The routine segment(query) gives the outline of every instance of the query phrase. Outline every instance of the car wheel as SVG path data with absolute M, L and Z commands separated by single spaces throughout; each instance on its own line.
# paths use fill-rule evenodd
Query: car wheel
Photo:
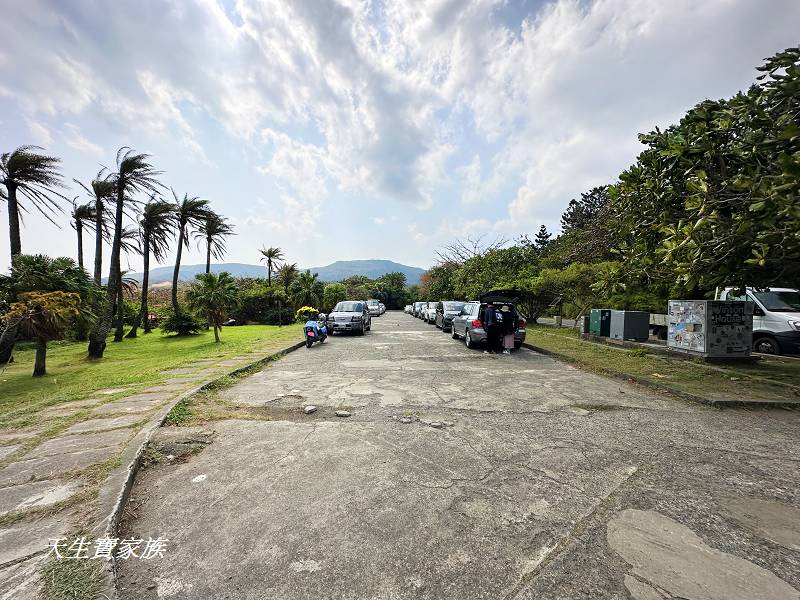
M 465 330 L 465 344 L 467 348 L 471 349 L 475 348 L 476 344 L 473 341 L 470 334 L 469 330 Z
M 778 355 L 782 354 L 778 341 L 770 336 L 763 336 L 755 339 L 753 343 L 753 350 L 758 353 Z
M 454 324 L 451 327 L 451 335 L 452 339 L 459 339 L 459 337 L 457 333 L 456 332 Z
M 522 342 L 515 342 L 514 346 L 515 350 L 519 350 L 522 346 Z

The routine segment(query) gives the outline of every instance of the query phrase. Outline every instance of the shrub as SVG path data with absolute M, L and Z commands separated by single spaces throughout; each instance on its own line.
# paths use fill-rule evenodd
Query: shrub
M 163 315 L 160 315 L 159 324 L 162 333 L 174 333 L 181 336 L 199 333 L 203 326 L 194 316 L 186 312 L 175 313 L 171 310 L 167 310 Z
M 295 321 L 305 322 L 307 320 L 316 318 L 319 314 L 318 309 L 310 306 L 303 306 L 295 312 Z

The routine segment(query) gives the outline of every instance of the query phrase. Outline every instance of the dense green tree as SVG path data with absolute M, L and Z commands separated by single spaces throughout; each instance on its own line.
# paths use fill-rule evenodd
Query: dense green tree
M 547 231 L 546 225 L 542 224 L 536 234 L 534 239 L 534 243 L 537 249 L 543 250 L 550 244 L 551 240 L 552 234 Z
M 704 101 L 688 112 L 677 125 L 639 136 L 646 148 L 612 190 L 617 235 L 622 241 L 622 253 L 633 274 L 654 281 L 671 281 L 678 290 L 688 295 L 708 292 L 716 286 L 732 285 L 741 286 L 797 285 L 800 280 L 800 92 L 800 48 L 791 48 L 772 57 L 760 69 L 762 82 L 728 100 Z
M 328 311 L 332 310 L 336 305 L 339 302 L 347 300 L 347 291 L 345 286 L 340 283 L 329 283 L 324 286 L 323 295 L 323 300 L 322 304 L 324 309 Z

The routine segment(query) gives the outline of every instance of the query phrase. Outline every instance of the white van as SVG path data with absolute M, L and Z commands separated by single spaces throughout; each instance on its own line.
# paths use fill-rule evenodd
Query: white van
M 719 297 L 723 300 L 746 300 L 754 303 L 753 324 L 753 351 L 768 354 L 800 354 L 800 290 L 789 288 L 773 288 L 760 291 L 754 288 L 746 288 L 746 294 L 734 293 L 735 288 L 726 288 Z

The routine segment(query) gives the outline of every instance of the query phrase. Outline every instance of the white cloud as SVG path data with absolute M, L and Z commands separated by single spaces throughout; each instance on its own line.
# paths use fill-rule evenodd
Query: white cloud
M 728 96 L 752 82 L 760 59 L 796 42 L 800 5 L 797 1 L 695 0 L 554 0 L 537 8 L 512 0 L 426 0 L 421 2 L 341 0 L 237 0 L 229 15 L 216 0 L 146 0 L 106 4 L 101 12 L 91 3 L 31 0 L 9 3 L 0 22 L 0 95 L 13 100 L 33 140 L 50 144 L 59 130 L 71 147 L 97 154 L 99 140 L 159 139 L 177 155 L 187 155 L 192 168 L 211 166 L 211 151 L 231 161 L 218 177 L 244 163 L 259 188 L 265 183 L 278 193 L 256 212 L 248 206 L 233 217 L 272 229 L 303 234 L 310 229 L 304 216 L 317 213 L 331 194 L 428 210 L 426 224 L 408 233 L 419 247 L 436 244 L 445 236 L 529 230 L 544 221 L 552 229 L 568 200 L 591 187 L 611 180 L 636 157 L 636 133 L 673 121 L 702 98 Z M 458 218 L 443 217 L 447 210 L 459 210 Z M 488 206 L 495 208 L 493 219 L 484 214 Z M 387 228 L 394 219 L 380 216 Z
M 92 142 L 82 135 L 80 131 L 76 125 L 67 123 L 65 126 L 65 140 L 66 144 L 75 149 L 82 152 L 85 152 L 99 156 L 103 156 L 103 149 L 98 145 Z

